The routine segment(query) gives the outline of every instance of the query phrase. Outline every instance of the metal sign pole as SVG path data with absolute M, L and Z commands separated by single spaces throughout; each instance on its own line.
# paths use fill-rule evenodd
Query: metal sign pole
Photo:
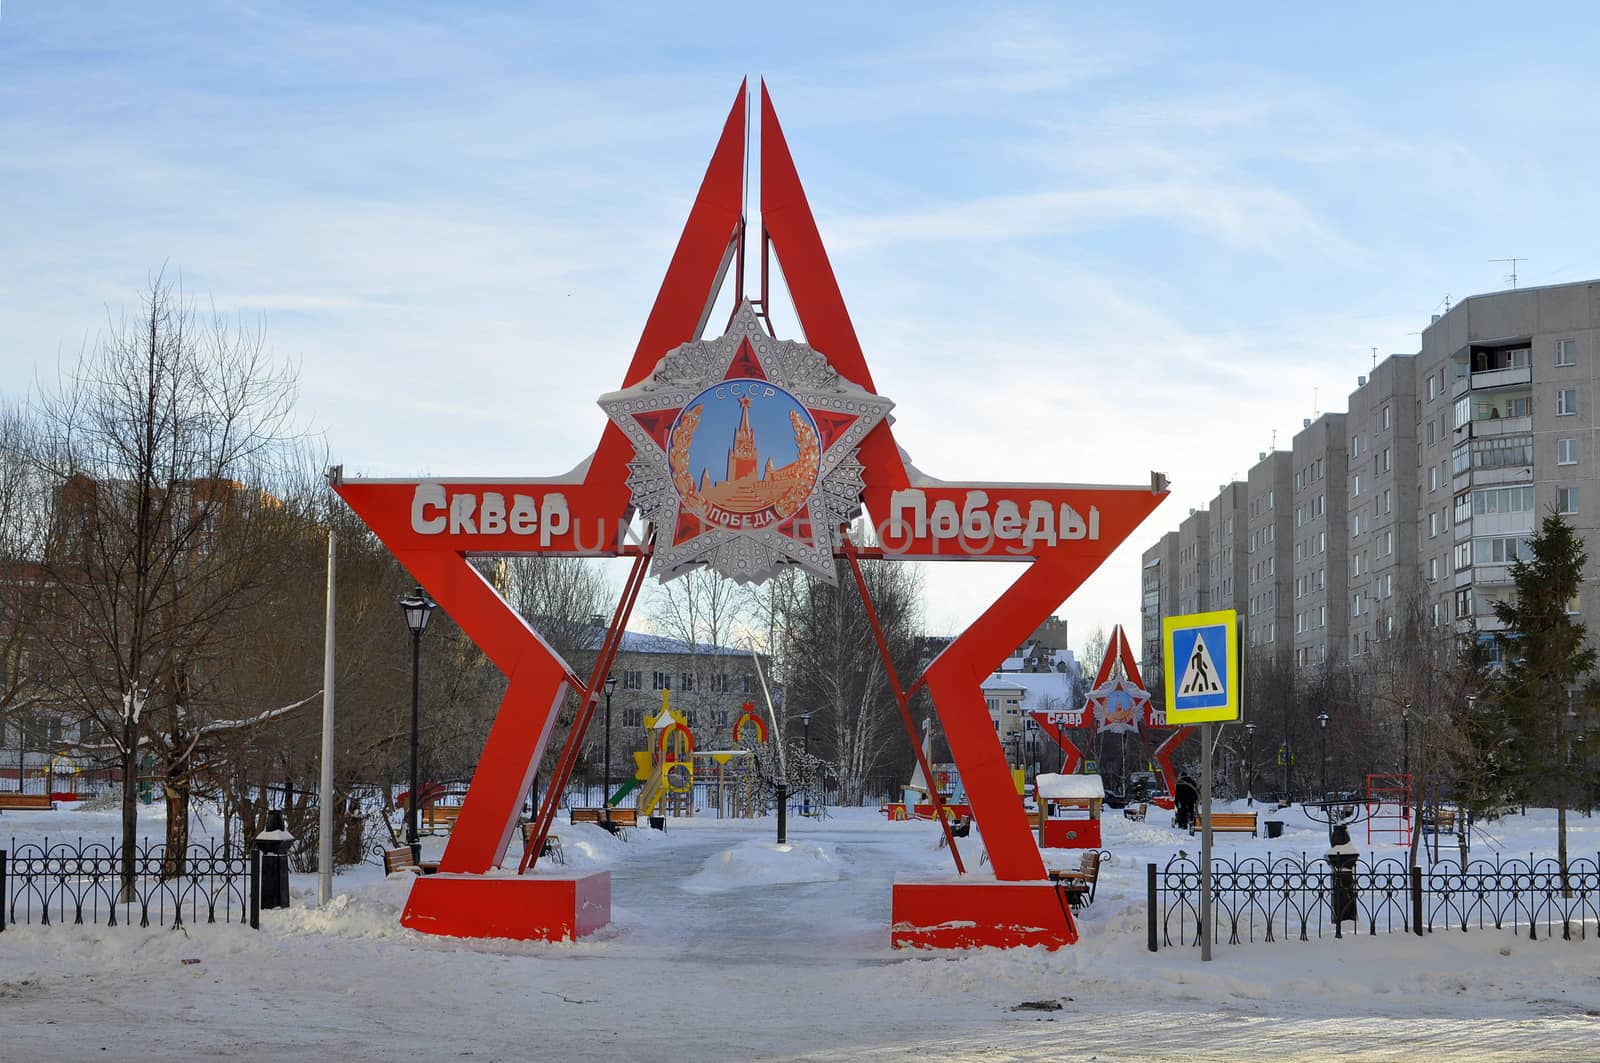
M 333 811 L 334 799 L 333 766 L 335 692 L 335 617 L 336 533 L 330 518 L 328 545 L 323 702 L 319 802 L 318 872 L 318 905 L 326 905 L 332 899 L 333 854 Z
M 1206 962 L 1212 960 L 1212 897 L 1211 874 L 1212 820 L 1212 765 L 1211 722 L 1201 722 L 1202 769 L 1201 790 L 1200 794 L 1202 822 L 1200 868 L 1200 897 L 1201 959 Z

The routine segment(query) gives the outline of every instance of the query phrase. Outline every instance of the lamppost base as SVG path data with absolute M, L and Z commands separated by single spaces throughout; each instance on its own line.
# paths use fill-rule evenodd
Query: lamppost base
M 566 941 L 592 933 L 610 924 L 611 892 L 609 871 L 580 874 L 497 876 L 442 873 L 417 877 L 412 887 L 400 923 L 422 933 L 465 938 L 505 938 L 521 940 Z
M 1050 882 L 1020 882 L 947 880 L 918 882 L 896 882 L 893 887 L 891 941 L 895 948 L 911 947 L 937 949 L 985 947 L 1010 948 L 1041 946 L 1051 950 L 1077 942 L 1078 934 L 1064 895 Z

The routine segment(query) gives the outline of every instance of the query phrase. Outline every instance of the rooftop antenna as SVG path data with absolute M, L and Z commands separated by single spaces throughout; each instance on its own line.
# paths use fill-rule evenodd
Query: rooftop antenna
M 1378 348 L 1374 345 L 1371 349 L 1372 367 L 1375 371 L 1376 364 L 1378 359 L 1377 354 Z
M 1271 448 L 1275 453 L 1276 447 L 1276 441 L 1277 429 L 1273 428 L 1271 431 Z
M 1510 264 L 1510 272 L 1505 278 L 1510 284 L 1513 290 L 1517 289 L 1518 280 L 1517 267 L 1518 263 L 1529 260 L 1525 257 L 1511 257 L 1509 258 L 1500 258 L 1488 260 L 1491 262 Z

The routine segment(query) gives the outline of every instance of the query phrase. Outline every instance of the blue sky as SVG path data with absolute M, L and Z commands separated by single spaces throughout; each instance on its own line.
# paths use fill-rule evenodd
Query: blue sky
M 1338 409 L 1373 355 L 1417 349 L 1417 333 L 1446 299 L 1504 287 L 1502 256 L 1521 256 L 1524 286 L 1600 277 L 1595 6 L 1346 4 L 1309 14 L 1294 5 L 905 5 L 707 6 L 352 3 L 10 3 L 0 10 L 0 356 L 13 397 L 81 348 L 163 263 L 220 310 L 263 318 L 272 348 L 300 361 L 305 411 L 326 433 L 331 456 L 354 472 L 543 475 L 577 465 L 604 425 L 593 399 L 618 383 L 740 77 L 766 76 L 879 387 L 897 403 L 897 437 L 922 469 L 941 478 L 1143 483 L 1154 468 L 1171 475 L 1175 495 L 1064 609 L 1079 643 L 1096 624 L 1137 623 L 1137 553 L 1315 412 Z M 1013 570 L 971 564 L 929 570 L 929 625 L 952 630 L 975 614 Z M 797 335 L 779 307 L 779 334 Z

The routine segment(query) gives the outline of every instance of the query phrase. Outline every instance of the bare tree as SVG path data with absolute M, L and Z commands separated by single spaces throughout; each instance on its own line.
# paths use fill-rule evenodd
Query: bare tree
M 870 780 L 901 730 L 898 711 L 881 653 L 851 572 L 840 562 L 835 584 L 808 578 L 783 626 L 788 634 L 781 648 L 788 685 L 785 694 L 788 714 L 808 710 L 820 716 L 818 732 L 831 748 L 842 803 L 859 804 Z M 863 562 L 863 573 L 899 675 L 904 683 L 918 665 L 917 639 L 921 624 L 921 575 L 914 567 L 893 561 Z
M 268 354 L 261 332 L 212 315 L 202 318 L 176 285 L 158 274 L 144 294 L 137 315 L 113 319 L 101 339 L 34 400 L 27 460 L 47 496 L 47 526 L 39 563 L 50 592 L 40 644 L 52 655 L 50 695 L 82 712 L 113 747 L 122 772 L 123 889 L 131 888 L 136 830 L 136 791 L 142 742 L 160 763 L 167 782 L 169 844 L 185 842 L 193 738 L 205 724 L 205 691 L 249 648 L 247 615 L 256 608 L 274 562 L 272 535 L 295 515 L 285 495 L 306 465 L 293 417 L 296 371 Z

